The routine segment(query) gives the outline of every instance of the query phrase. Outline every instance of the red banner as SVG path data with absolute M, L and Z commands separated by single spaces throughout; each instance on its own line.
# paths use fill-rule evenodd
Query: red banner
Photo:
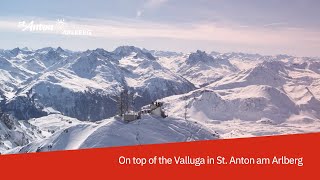
M 72 179 L 109 179 L 107 178 L 127 179 L 174 178 L 197 179 L 205 178 L 207 179 L 216 178 L 230 179 L 234 178 L 241 179 L 318 179 L 318 162 L 320 162 L 320 133 L 313 133 L 315 134 L 292 135 L 224 140 L 203 141 L 183 143 L 175 143 L 156 145 L 148 145 L 125 147 L 119 147 L 83 150 L 25 154 L 15 155 L 1 155 L 0 159 L 1 179 Z

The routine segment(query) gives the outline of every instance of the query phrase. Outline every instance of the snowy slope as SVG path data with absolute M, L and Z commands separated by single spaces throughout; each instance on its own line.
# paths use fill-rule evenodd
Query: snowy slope
M 3 153 L 18 153 L 47 151 L 80 149 L 98 147 L 121 146 L 130 145 L 151 144 L 158 143 L 179 142 L 215 139 L 219 137 L 214 132 L 198 124 L 192 122 L 171 118 L 166 119 L 158 118 L 148 115 L 143 116 L 142 119 L 129 123 L 124 123 L 116 118 L 112 118 L 97 122 L 84 122 L 71 118 L 59 115 L 49 115 L 49 116 L 28 121 L 33 125 L 42 131 L 53 135 L 33 142 L 25 146 L 18 147 L 5 152 Z

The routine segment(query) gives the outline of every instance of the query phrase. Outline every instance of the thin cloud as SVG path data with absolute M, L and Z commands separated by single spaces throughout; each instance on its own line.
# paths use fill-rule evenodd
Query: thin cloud
M 151 9 L 159 8 L 159 7 L 168 2 L 168 0 L 146 0 L 143 4 L 141 9 L 138 9 L 136 12 L 136 17 L 139 18 L 141 17 L 146 10 Z
M 138 10 L 136 13 L 136 16 L 137 18 L 141 17 L 141 16 L 143 12 L 142 10 Z

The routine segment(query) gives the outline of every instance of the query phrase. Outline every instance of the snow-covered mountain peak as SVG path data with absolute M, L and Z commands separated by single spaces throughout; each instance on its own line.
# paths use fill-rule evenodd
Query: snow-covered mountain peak
M 143 51 L 139 48 L 134 46 L 120 46 L 116 48 L 113 52 L 114 53 L 121 56 L 128 56 L 133 52 L 137 52 L 135 53 L 141 52 Z
M 238 71 L 237 67 L 230 63 L 228 59 L 215 58 L 203 51 L 199 50 L 195 52 L 188 55 L 184 54 L 175 56 L 171 56 L 159 57 L 159 62 L 174 71 L 194 84 L 198 86 L 204 86 L 217 80 L 228 74 L 233 73 Z
M 13 57 L 17 56 L 20 52 L 21 51 L 19 47 L 13 49 L 9 52 L 13 55 L 11 56 L 15 56 Z
M 92 53 L 98 55 L 99 58 L 103 59 L 114 60 L 118 60 L 114 57 L 114 53 L 107 51 L 101 48 L 97 48 L 97 49 L 92 51 Z
M 18 46 L 17 48 L 15 48 L 11 50 L 3 50 L 2 53 L 0 52 L 1 53 L 3 57 L 5 57 L 9 59 L 10 59 L 14 58 L 12 59 L 18 58 L 19 55 L 27 55 L 32 53 L 32 51 L 24 49 L 20 49 Z
M 26 51 L 31 51 L 33 50 L 27 47 L 23 47 L 22 49 L 21 47 L 21 50 Z
M 292 58 L 294 57 L 284 54 L 280 54 L 278 55 L 277 56 L 276 54 L 275 59 L 279 60 Z
M 56 51 L 59 52 L 64 52 L 64 51 L 60 46 L 56 48 Z
M 204 51 L 197 50 L 195 53 L 191 53 L 187 59 L 188 60 L 186 60 L 188 64 L 195 64 L 200 62 L 207 63 L 212 63 L 214 60 L 215 59 Z
M 133 46 L 121 46 L 117 48 L 112 52 L 116 55 L 119 56 L 120 59 L 124 57 L 132 55 L 132 53 L 136 53 L 137 54 L 133 57 L 136 58 L 145 58 L 151 60 L 156 60 L 156 59 L 152 54 L 137 47 Z
M 50 50 L 46 53 L 44 57 L 47 59 L 57 59 L 61 58 L 59 51 L 57 51 L 53 49 Z
M 267 69 L 274 72 L 278 72 L 283 71 L 283 73 L 286 67 L 284 62 L 280 61 L 265 61 L 259 65 L 258 64 L 258 69 L 259 67 L 262 68 Z
M 41 54 L 45 54 L 52 50 L 56 50 L 54 48 L 50 47 L 47 47 L 43 48 L 35 50 L 35 52 Z

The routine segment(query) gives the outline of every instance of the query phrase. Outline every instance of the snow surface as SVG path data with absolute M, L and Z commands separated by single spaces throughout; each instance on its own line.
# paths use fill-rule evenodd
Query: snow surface
M 151 144 L 158 143 L 179 142 L 215 139 L 219 137 L 212 131 L 205 127 L 193 122 L 172 118 L 165 119 L 149 115 L 145 115 L 139 120 L 129 123 L 125 123 L 116 117 L 96 122 L 85 122 L 61 115 L 50 115 L 45 117 L 29 120 L 29 123 L 41 130 L 45 137 L 32 142 L 24 146 L 19 146 L 4 152 L 5 153 L 21 153 L 41 151 L 70 150 L 87 148 L 117 146 L 132 145 Z

